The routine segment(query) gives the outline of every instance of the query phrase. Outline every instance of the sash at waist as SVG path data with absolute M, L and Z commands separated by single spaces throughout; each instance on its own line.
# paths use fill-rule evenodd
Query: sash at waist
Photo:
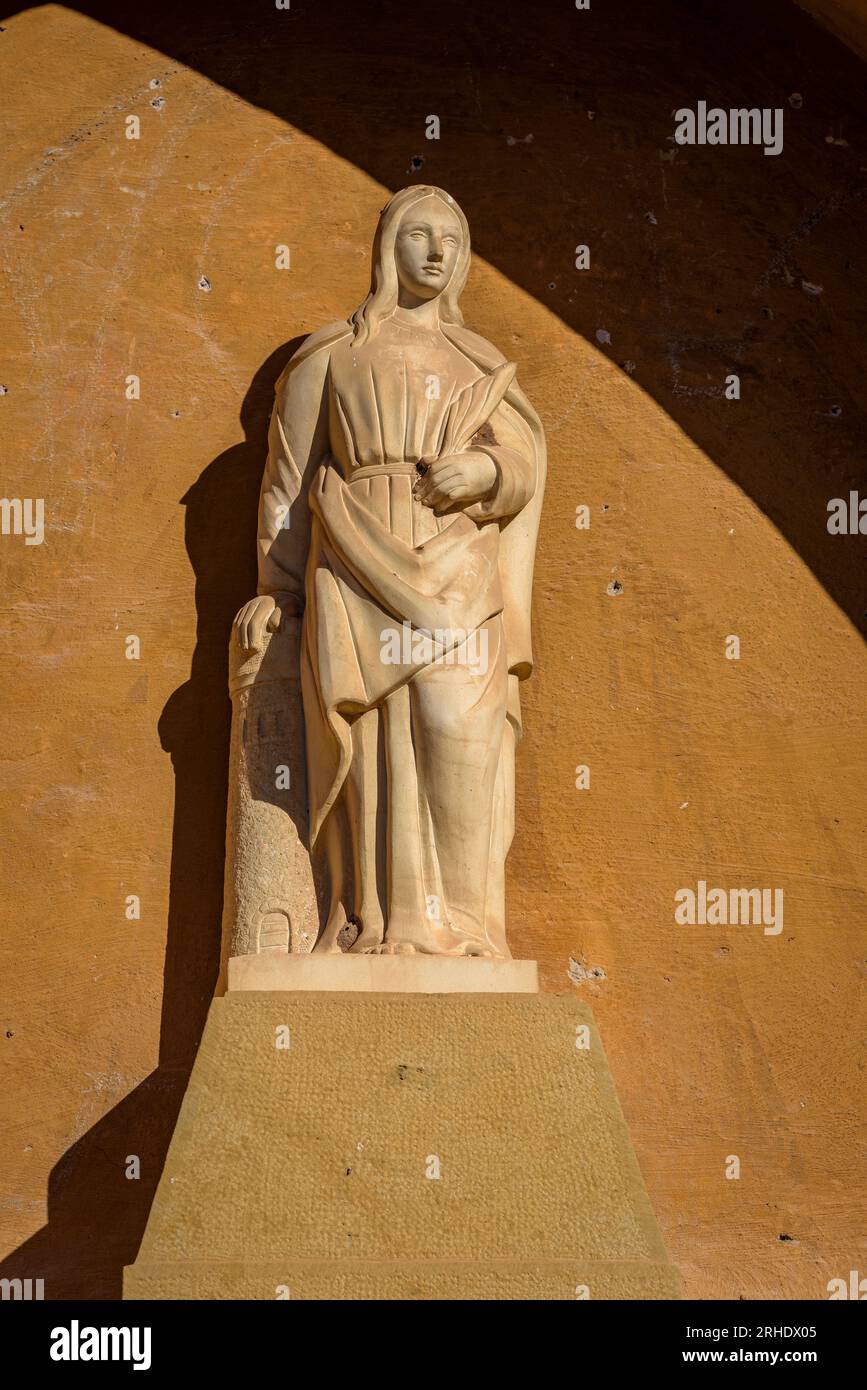
M 395 462 L 358 467 L 352 471 L 344 481 L 349 483 L 378 476 L 409 476 L 416 477 L 420 476 L 415 463 L 403 462 Z

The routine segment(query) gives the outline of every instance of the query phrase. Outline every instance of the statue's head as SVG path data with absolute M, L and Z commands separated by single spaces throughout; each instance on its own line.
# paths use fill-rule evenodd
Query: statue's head
M 370 293 L 352 316 L 356 340 L 360 344 L 376 334 L 381 321 L 397 307 L 401 291 L 420 300 L 439 299 L 439 316 L 445 322 L 463 323 L 458 301 L 466 280 L 470 262 L 470 239 L 467 221 L 458 204 L 444 191 L 433 186 L 419 185 L 402 190 L 392 197 L 381 212 L 373 247 Z

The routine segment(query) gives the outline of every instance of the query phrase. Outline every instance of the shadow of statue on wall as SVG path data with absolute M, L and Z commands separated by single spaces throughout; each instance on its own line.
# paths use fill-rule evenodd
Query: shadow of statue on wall
M 168 699 L 157 726 L 161 746 L 171 757 L 176 780 L 158 1068 L 68 1149 L 50 1173 L 46 1225 L 0 1263 L 0 1278 L 43 1278 L 48 1299 L 120 1299 L 124 1267 L 136 1258 L 220 971 L 223 869 L 225 848 L 230 709 L 227 685 L 229 635 L 234 614 L 256 590 L 256 527 L 258 496 L 267 450 L 267 436 L 276 380 L 304 338 L 302 334 L 275 350 L 257 371 L 244 398 L 240 417 L 245 437 L 210 463 L 180 501 L 185 507 L 185 543 L 195 576 L 197 632 L 189 679 Z M 126 1178 L 127 1159 L 133 1154 L 140 1159 L 140 1178 Z

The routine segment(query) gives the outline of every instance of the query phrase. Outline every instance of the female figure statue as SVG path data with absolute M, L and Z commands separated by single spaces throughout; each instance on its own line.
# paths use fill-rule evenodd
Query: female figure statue
M 310 335 L 277 383 L 258 523 L 259 595 L 239 612 L 234 629 L 242 649 L 256 650 L 275 625 L 301 621 L 301 676 L 306 742 L 310 847 L 326 856 L 331 907 L 315 949 L 381 953 L 423 952 L 508 958 L 504 915 L 504 862 L 513 835 L 515 744 L 520 735 L 519 683 L 531 673 L 530 604 L 534 554 L 544 482 L 545 452 L 541 422 L 514 381 L 515 369 L 493 346 L 464 327 L 458 304 L 471 261 L 468 222 L 455 201 L 437 187 L 415 186 L 397 193 L 383 209 L 374 241 L 371 292 L 351 317 Z

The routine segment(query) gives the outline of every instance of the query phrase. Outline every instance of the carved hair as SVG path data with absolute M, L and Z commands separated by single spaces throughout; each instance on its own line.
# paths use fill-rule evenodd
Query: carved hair
M 460 206 L 443 190 L 434 186 L 418 185 L 406 188 L 395 194 L 381 211 L 372 249 L 371 287 L 367 296 L 351 317 L 356 342 L 360 345 L 375 336 L 382 321 L 392 313 L 398 304 L 399 282 L 395 258 L 395 242 L 402 219 L 414 204 L 432 196 L 441 199 L 455 214 L 461 227 L 462 239 L 451 277 L 440 297 L 440 317 L 442 321 L 461 325 L 463 321 L 458 302 L 468 274 L 470 259 L 470 236 L 467 220 Z

